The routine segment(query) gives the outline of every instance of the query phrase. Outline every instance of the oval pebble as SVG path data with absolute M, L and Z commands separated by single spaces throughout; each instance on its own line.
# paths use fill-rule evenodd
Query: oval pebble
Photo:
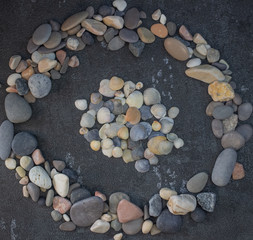
M 244 124 L 236 128 L 236 131 L 242 135 L 245 139 L 246 142 L 249 141 L 250 137 L 251 138 L 253 134 L 253 129 L 251 125 L 247 124 Z
M 188 191 L 193 193 L 197 193 L 201 192 L 204 188 L 208 180 L 208 174 L 204 172 L 202 172 L 195 175 L 191 178 L 188 181 L 186 185 Z
M 137 160 L 135 163 L 135 167 L 138 172 L 143 173 L 144 173 L 149 171 L 150 165 L 149 161 L 144 159 L 140 159 L 142 160 Z
M 201 59 L 197 58 L 192 58 L 194 59 L 190 59 L 187 63 L 186 66 L 189 68 L 195 67 L 201 65 Z
M 222 120 L 226 119 L 232 116 L 233 112 L 234 112 L 232 107 L 223 105 L 222 106 L 218 106 L 214 108 L 213 113 L 214 114 L 212 114 L 215 119 Z
M 34 44 L 39 45 L 41 45 L 48 41 L 49 37 L 50 37 L 52 28 L 50 24 L 43 24 L 41 25 L 37 28 L 33 34 L 32 39 Z
M 216 136 L 214 137 L 221 138 L 223 136 L 224 130 L 223 124 L 222 121 L 221 121 L 217 119 L 213 119 L 211 125 L 213 133 Z
M 221 142 L 223 148 L 232 148 L 236 150 L 238 150 L 242 147 L 243 147 L 245 143 L 245 139 L 241 134 L 236 131 L 231 131 L 227 133 L 222 137 Z
M 252 113 L 253 109 L 253 108 L 251 103 L 244 103 L 240 105 L 238 109 L 238 114 L 239 120 L 244 121 L 248 120 L 250 117 Z

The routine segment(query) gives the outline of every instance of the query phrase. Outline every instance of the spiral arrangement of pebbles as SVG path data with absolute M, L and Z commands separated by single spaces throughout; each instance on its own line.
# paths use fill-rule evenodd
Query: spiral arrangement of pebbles
M 5 161 L 5 166 L 11 170 L 15 170 L 16 177 L 22 186 L 23 196 L 48 207 L 53 207 L 51 214 L 54 221 L 65 221 L 58 227 L 63 231 L 74 231 L 77 227 L 89 227 L 93 233 L 106 233 L 111 228 L 118 233 L 113 236 L 114 240 L 120 240 L 123 236 L 122 230 L 125 234 L 132 235 L 141 231 L 145 234 L 174 233 L 180 231 L 183 221 L 183 215 L 190 213 L 195 223 L 204 221 L 208 212 L 214 212 L 216 200 L 216 193 L 205 191 L 205 187 L 209 178 L 208 174 L 202 171 L 194 175 L 186 184 L 188 193 L 181 193 L 173 189 L 163 188 L 151 197 L 148 203 L 144 203 L 142 208 L 134 204 L 127 194 L 120 192 L 113 193 L 109 197 L 98 191 L 92 193 L 78 183 L 78 174 L 61 160 L 46 161 L 35 136 L 25 131 L 14 134 L 14 124 L 28 121 L 32 115 L 31 104 L 40 98 L 46 97 L 50 92 L 53 80 L 59 79 L 71 67 L 79 67 L 79 60 L 76 55 L 69 57 L 63 47 L 73 51 L 83 50 L 86 46 L 94 44 L 94 35 L 102 46 L 112 51 L 120 50 L 127 42 L 130 51 L 136 58 L 140 56 L 146 44 L 152 43 L 158 38 L 164 39 L 164 46 L 168 54 L 179 61 L 187 61 L 185 75 L 208 84 L 208 92 L 213 101 L 206 107 L 206 114 L 214 118 L 211 125 L 214 135 L 221 140 L 221 144 L 224 149 L 217 158 L 212 173 L 211 180 L 217 186 L 224 186 L 228 184 L 232 175 L 233 180 L 242 179 L 245 175 L 243 165 L 237 162 L 237 152 L 252 137 L 253 129 L 248 123 L 238 126 L 238 121 L 247 121 L 252 113 L 252 103 L 243 103 L 240 96 L 234 92 L 236 85 L 231 80 L 231 72 L 226 61 L 221 58 L 218 50 L 211 47 L 199 33 L 192 35 L 184 25 L 180 26 L 177 34 L 177 25 L 168 20 L 159 8 L 152 15 L 152 20 L 161 22 L 152 25 L 150 29 L 141 26 L 147 14 L 134 7 L 128 9 L 125 0 L 114 0 L 112 6 L 102 5 L 96 13 L 92 6 L 71 16 L 60 25 L 57 21 L 52 20 L 39 26 L 34 32 L 27 46 L 27 50 L 31 55 L 31 59 L 24 59 L 19 55 L 15 55 L 10 58 L 9 67 L 16 72 L 8 76 L 6 90 L 8 94 L 5 99 L 5 108 L 7 119 L 0 125 L 0 158 Z M 173 147 L 180 148 L 185 144 L 176 134 L 170 132 L 179 109 L 175 107 L 170 108 L 166 117 L 167 111 L 165 106 L 161 104 L 161 96 L 155 88 L 146 88 L 142 94 L 143 83 L 124 82 L 121 78 L 115 76 L 110 79 L 105 79 L 100 82 L 99 91 L 91 94 L 90 99 L 89 110 L 82 115 L 80 132 L 90 143 L 91 148 L 97 152 L 101 147 L 104 155 L 117 158 L 122 157 L 125 162 L 135 161 L 135 168 L 140 172 L 147 172 L 150 165 L 159 163 L 156 155 L 169 154 Z M 89 107 L 86 99 L 79 99 L 74 103 L 78 109 L 84 111 Z M 95 119 L 102 125 L 100 129 L 87 130 L 95 125 Z M 148 141 L 146 150 L 140 141 Z M 103 102 L 103 97 L 112 99 Z

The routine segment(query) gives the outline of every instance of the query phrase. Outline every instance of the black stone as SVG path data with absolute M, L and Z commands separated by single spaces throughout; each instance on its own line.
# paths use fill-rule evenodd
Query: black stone
M 81 37 L 84 44 L 89 45 L 93 45 L 94 43 L 94 39 L 91 33 L 90 33 L 86 31 L 82 34 L 82 37 Z
M 23 79 L 24 78 L 21 78 L 17 79 L 15 83 L 16 83 L 16 88 L 18 92 L 18 94 L 23 96 L 24 95 L 28 93 L 29 89 L 27 80 Z
M 112 15 L 112 11 L 111 7 L 110 7 L 106 5 L 103 5 L 99 7 L 98 13 L 103 17 L 107 16 Z
M 129 45 L 129 49 L 132 54 L 136 57 L 140 57 L 140 56 L 144 49 L 145 45 L 146 44 L 141 41 L 137 41 L 139 42 L 131 43 Z M 149 107 L 147 106 L 142 106 L 145 107 Z

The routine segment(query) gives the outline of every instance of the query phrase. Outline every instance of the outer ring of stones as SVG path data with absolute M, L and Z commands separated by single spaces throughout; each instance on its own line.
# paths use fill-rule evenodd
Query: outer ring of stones
M 204 189 L 209 176 L 203 172 L 195 175 L 187 182 L 187 190 L 192 193 L 198 193 L 197 198 L 191 194 L 179 194 L 171 189 L 163 188 L 149 200 L 149 204 L 144 206 L 144 211 L 132 203 L 127 195 L 123 193 L 115 193 L 110 196 L 108 205 L 104 194 L 96 191 L 95 196 L 91 196 L 90 192 L 76 183 L 69 186 L 70 180 L 75 178 L 74 172 L 66 167 L 63 161 L 53 160 L 54 169 L 52 171 L 49 164 L 44 158 L 41 152 L 37 147 L 37 141 L 35 137 L 25 131 L 14 135 L 13 123 L 28 121 L 32 114 L 29 104 L 17 94 L 25 95 L 25 99 L 31 103 L 37 98 L 42 98 L 49 94 L 51 87 L 51 81 L 49 77 L 55 75 L 55 80 L 61 76 L 53 71 L 58 71 L 62 74 L 67 71 L 67 66 L 74 67 L 80 65 L 77 57 L 68 58 L 63 50 L 59 50 L 66 46 L 71 50 L 82 50 L 85 45 L 75 37 L 69 37 L 65 43 L 59 39 L 75 33 L 79 37 L 87 31 L 98 36 L 98 40 L 101 40 L 101 34 L 105 36 L 108 25 L 116 29 L 122 29 L 125 23 L 125 29 L 119 33 L 119 37 L 113 36 L 108 43 L 108 49 L 113 51 L 119 49 L 129 42 L 129 50 L 138 58 L 144 47 L 144 43 L 153 43 L 156 37 L 165 38 L 164 45 L 167 52 L 177 60 L 184 61 L 194 54 L 197 58 L 187 61 L 186 76 L 208 83 L 208 92 L 214 101 L 207 106 L 207 115 L 214 117 L 212 128 L 215 136 L 221 139 L 222 145 L 225 149 L 217 158 L 212 175 L 212 182 L 219 187 L 227 185 L 236 166 L 237 152 L 252 135 L 252 127 L 246 124 L 234 129 L 237 125 L 234 114 L 238 110 L 238 119 L 244 121 L 248 119 L 252 112 L 252 106 L 249 102 L 243 104 L 240 96 L 235 94 L 233 89 L 229 83 L 231 72 L 227 63 L 223 60 L 218 61 L 220 57 L 219 51 L 210 47 L 202 36 L 198 33 L 193 36 L 183 24 L 179 29 L 179 33 L 182 38 L 166 38 L 168 34 L 174 36 L 176 29 L 176 25 L 170 21 L 165 28 L 166 18 L 159 8 L 152 15 L 153 20 L 161 22 L 152 26 L 150 31 L 146 28 L 141 27 L 140 16 L 145 19 L 145 13 L 139 12 L 136 8 L 132 8 L 127 11 L 124 20 L 120 15 L 127 5 L 124 0 L 115 0 L 112 5 L 120 11 L 114 16 L 107 15 L 113 15 L 111 7 L 105 6 L 100 7 L 99 11 L 100 15 L 94 15 L 94 9 L 88 6 L 87 10 L 75 14 L 67 19 L 61 26 L 62 33 L 59 34 L 60 25 L 54 21 L 50 21 L 51 25 L 43 24 L 37 28 L 28 44 L 28 51 L 34 54 L 31 61 L 24 61 L 17 55 L 11 57 L 9 65 L 12 70 L 16 70 L 16 75 L 8 78 L 9 87 L 5 90 L 10 93 L 6 98 L 5 103 L 6 116 L 9 120 L 4 121 L 0 128 L 0 140 L 5 139 L 0 151 L 2 159 L 6 159 L 5 164 L 8 169 L 16 169 L 16 174 L 23 186 L 23 195 L 27 197 L 31 196 L 32 200 L 49 207 L 53 205 L 52 217 L 56 222 L 62 218 L 66 221 L 59 226 L 62 231 L 73 231 L 78 226 L 82 227 L 91 226 L 91 231 L 98 233 L 106 233 L 110 227 L 116 230 L 121 227 L 126 234 L 133 235 L 141 230 L 145 234 L 150 233 L 154 235 L 163 232 L 173 233 L 180 230 L 182 223 L 182 216 L 190 212 L 193 220 L 199 222 L 204 221 L 206 213 L 214 210 L 216 199 L 216 194 L 208 192 L 199 193 Z M 189 42 L 193 41 L 197 45 L 194 51 L 188 46 Z M 47 192 L 46 200 L 40 198 L 40 191 Z M 131 40 L 127 34 L 138 26 L 137 34 L 131 33 Z M 92 42 L 90 35 L 86 34 L 87 45 Z M 161 201 L 167 201 L 167 209 L 163 209 Z M 122 232 L 114 236 L 114 240 L 122 238 Z M 20 160 L 20 166 L 16 166 L 15 154 Z M 55 50 L 59 62 L 55 61 L 52 54 Z M 19 145 L 20 141 L 27 143 L 24 149 Z M 208 64 L 200 64 L 207 56 Z M 35 74 L 34 69 L 37 63 L 38 69 L 39 74 Z M 150 217 L 157 218 L 155 225 Z M 42 57 L 41 53 L 45 53 L 47 57 Z M 29 179 L 25 174 L 29 170 Z M 70 217 L 66 214 L 70 209 Z M 14 153 L 10 155 L 11 147 Z M 134 42 L 140 38 L 141 42 Z M 28 80 L 28 87 L 24 80 Z M 87 216 L 80 216 L 80 212 Z M 53 179 L 53 191 L 52 182 L 49 176 Z M 53 197 L 56 191 L 58 196 Z M 223 135 L 225 127 L 227 132 Z M 13 101 L 19 104 L 13 105 Z M 234 178 L 239 179 L 238 175 Z M 226 102 L 225 106 L 222 102 Z M 40 165 L 44 164 L 44 168 Z

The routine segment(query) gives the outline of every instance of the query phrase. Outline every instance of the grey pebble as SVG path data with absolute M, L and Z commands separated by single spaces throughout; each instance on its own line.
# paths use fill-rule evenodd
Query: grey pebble
M 60 29 L 60 24 L 56 21 L 54 20 L 50 20 L 49 22 L 52 28 L 52 31 L 59 31 Z
M 206 218 L 206 212 L 199 207 L 195 207 L 197 208 L 192 212 L 191 213 L 190 215 L 193 220 L 194 221 L 198 223 L 203 222 Z
M 115 37 L 110 41 L 108 45 L 108 49 L 112 51 L 116 51 L 122 48 L 123 46 L 124 48 L 125 42 L 118 36 Z
M 29 184 L 28 182 L 27 189 L 29 193 L 29 194 L 34 202 L 37 202 L 39 198 L 40 194 L 40 190 L 39 187 L 34 184 L 35 183 L 30 182 Z
M 69 231 L 67 232 L 74 231 L 76 229 L 76 225 L 72 222 L 71 221 L 69 222 L 65 222 L 60 225 L 59 228 L 61 231 Z
M 51 78 L 54 80 L 57 80 L 61 78 L 61 74 L 57 71 L 53 69 L 50 71 Z
M 120 231 L 122 227 L 122 224 L 116 219 L 112 221 L 111 224 L 111 228 L 112 228 L 116 231 Z
M 213 114 L 214 109 L 218 106 L 222 106 L 225 105 L 221 102 L 217 102 L 213 101 L 209 103 L 206 109 L 206 115 L 208 116 L 212 116 Z
M 130 201 L 130 199 L 128 195 L 124 193 L 120 192 L 116 192 L 112 194 L 111 194 L 109 198 L 109 202 L 110 212 L 113 213 L 117 213 L 117 209 L 118 205 L 121 200 L 125 199 L 129 201 Z
M 224 105 L 222 106 L 218 106 L 214 108 L 213 112 L 213 116 L 215 119 L 222 120 L 226 119 L 232 116 L 233 112 L 234 112 L 232 107 Z
M 106 5 L 103 5 L 99 7 L 98 12 L 102 17 L 103 17 L 107 16 L 112 15 L 112 11 L 111 7 L 110 7 Z
M 87 45 L 93 45 L 94 43 L 94 38 L 93 37 L 89 32 L 85 31 L 82 35 L 81 40 L 82 38 L 83 43 Z
M 63 74 L 67 72 L 68 67 L 69 57 L 66 57 L 64 61 L 60 70 L 60 74 Z
M 91 197 L 91 194 L 87 189 L 83 188 L 79 188 L 74 190 L 73 190 L 70 196 L 70 200 L 72 204 L 73 204 L 81 200 Z
M 176 24 L 175 23 L 170 21 L 170 23 L 169 21 L 166 25 L 168 30 L 168 32 L 170 36 L 174 36 L 176 32 L 177 28 Z
M 216 194 L 211 192 L 202 192 L 197 195 L 197 200 L 198 204 L 202 207 L 202 209 L 208 212 L 213 212 L 215 207 L 216 201 Z
M 89 142 L 90 142 L 94 140 L 98 140 L 99 141 L 101 140 L 99 136 L 99 132 L 98 129 L 93 129 L 89 131 L 85 134 L 84 133 L 84 138 Z
M 51 89 L 52 84 L 50 78 L 43 74 L 34 74 L 29 78 L 28 83 L 29 88 L 32 94 L 35 98 L 42 98 L 48 95 Z
M 15 84 L 16 84 L 16 88 L 18 92 L 18 94 L 22 96 L 28 93 L 29 92 L 28 83 L 27 85 L 27 80 L 26 80 L 22 78 L 17 78 Z
M 139 145 L 133 148 L 131 153 L 132 155 L 133 160 L 138 160 L 143 158 L 144 156 L 144 149 L 142 145 Z
M 42 54 L 46 54 L 50 53 L 55 52 L 65 47 L 66 45 L 66 43 L 65 42 L 61 42 L 57 47 L 50 49 L 49 49 L 44 46 L 39 47 L 37 51 Z
M 236 131 L 231 131 L 222 136 L 221 143 L 221 144 L 223 148 L 232 148 L 236 150 L 238 150 L 245 145 L 245 140 L 243 136 L 239 133 Z
M 27 47 L 27 51 L 31 54 L 36 51 L 39 47 L 39 45 L 34 44 L 32 38 L 28 41 Z
M 140 111 L 142 120 L 146 121 L 147 120 L 152 118 L 153 116 L 150 109 L 152 109 L 148 106 L 143 105 L 139 110 Z
M 52 206 L 53 202 L 54 195 L 54 191 L 55 190 L 52 189 L 48 190 L 46 197 L 46 202 L 45 203 L 47 207 L 48 207 Z
M 122 230 L 128 235 L 134 235 L 138 233 L 141 229 L 142 228 L 143 220 L 144 219 L 141 218 L 125 223 L 122 224 Z
M 57 160 L 53 160 L 53 165 L 56 169 L 57 171 L 61 172 L 66 166 L 66 165 L 65 161 Z
M 108 28 L 105 33 L 104 36 L 105 41 L 108 43 L 113 39 L 116 34 L 116 30 L 113 28 Z
M 149 201 L 149 215 L 153 217 L 157 217 L 161 214 L 162 208 L 162 200 L 159 194 L 154 194 L 156 195 L 153 195 Z
M 34 43 L 34 44 L 39 45 L 41 45 L 45 43 L 49 38 L 51 34 L 52 28 L 50 24 L 43 24 L 41 25 L 37 28 L 33 34 L 32 38 Z
M 247 124 L 244 124 L 236 128 L 236 131 L 242 135 L 245 139 L 245 142 L 250 141 L 248 140 L 252 137 L 253 133 L 253 129 L 251 125 Z
M 86 18 L 92 18 L 94 14 L 95 11 L 93 6 L 90 6 L 86 8 L 86 10 L 88 13 L 88 17 Z
M 148 160 L 144 159 L 139 159 L 141 160 L 137 160 L 135 163 L 135 168 L 138 172 L 143 173 L 148 172 L 150 168 L 150 164 Z
M 213 119 L 211 125 L 213 133 L 216 136 L 214 137 L 221 138 L 223 136 L 224 130 L 223 124 L 222 121 L 221 121 L 217 119 Z
M 125 28 L 124 28 L 120 30 L 119 33 L 119 37 L 125 42 L 131 43 L 135 43 L 139 40 L 139 36 L 138 35 L 135 31 Z
M 136 57 L 140 57 L 140 56 L 144 49 L 145 45 L 146 44 L 141 41 L 138 41 L 134 43 L 129 43 L 129 49 L 132 54 Z
M 238 109 L 238 116 L 239 120 L 244 121 L 248 120 L 250 117 L 252 113 L 253 109 L 252 104 L 250 103 L 244 103 L 240 105 Z
M 10 121 L 6 120 L 1 124 L 0 129 L 0 158 L 3 160 L 7 159 L 9 157 L 11 150 L 11 144 L 13 139 L 14 133 L 14 127 L 12 123 Z
M 51 215 L 52 219 L 56 222 L 60 221 L 62 218 L 62 214 L 55 210 L 54 209 L 51 213 Z
M 131 140 L 136 141 L 143 140 L 147 138 L 150 134 L 148 134 L 148 130 L 147 132 L 146 127 L 140 124 L 137 124 L 133 126 L 130 131 L 130 136 Z

